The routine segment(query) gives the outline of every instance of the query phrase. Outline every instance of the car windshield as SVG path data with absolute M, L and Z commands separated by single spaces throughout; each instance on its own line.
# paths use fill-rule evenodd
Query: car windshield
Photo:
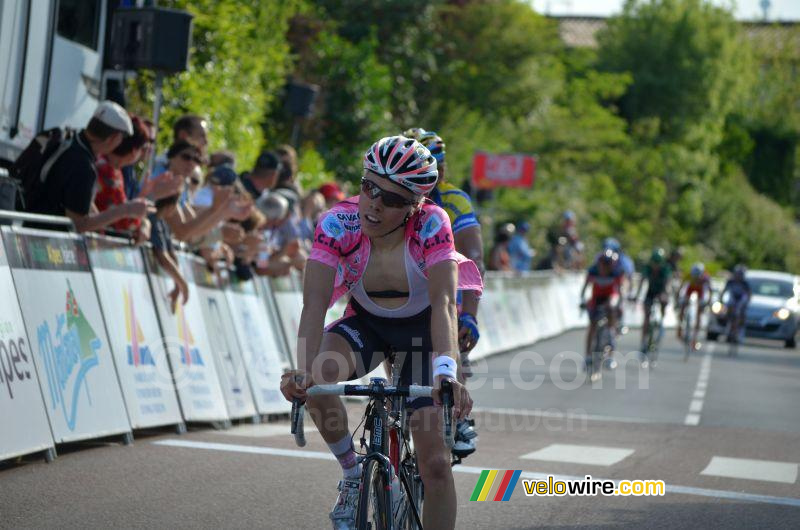
M 771 279 L 759 278 L 750 278 L 747 280 L 750 285 L 753 294 L 757 295 L 784 298 L 790 298 L 794 296 L 793 284 L 791 282 Z

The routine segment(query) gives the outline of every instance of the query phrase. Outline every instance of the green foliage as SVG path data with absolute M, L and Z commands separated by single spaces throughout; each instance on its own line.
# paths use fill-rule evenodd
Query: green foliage
M 794 220 L 800 164 L 800 78 L 796 70 L 800 32 L 793 30 L 775 45 L 752 44 L 728 10 L 705 0 L 628 0 L 622 14 L 611 19 L 599 38 L 599 49 L 567 49 L 560 40 L 557 23 L 538 14 L 524 0 L 286 0 L 168 0 L 161 4 L 187 8 L 196 14 L 191 70 L 168 81 L 165 91 L 165 124 L 186 111 L 210 116 L 212 146 L 233 148 L 245 167 L 263 146 L 288 142 L 295 127 L 301 129 L 300 180 L 309 189 L 327 180 L 355 181 L 361 173 L 360 156 L 375 139 L 416 126 L 438 131 L 447 143 L 447 178 L 458 185 L 470 176 L 475 151 L 532 153 L 538 157 L 537 178 L 532 190 L 497 190 L 494 199 L 482 205 L 481 218 L 490 223 L 528 219 L 533 226 L 530 238 L 543 256 L 546 252 L 546 235 L 567 208 L 577 212 L 580 232 L 591 255 L 603 237 L 617 236 L 632 256 L 647 255 L 654 245 L 685 248 L 687 262 L 703 260 L 712 271 L 743 261 L 752 266 L 800 271 L 800 230 Z M 321 89 L 314 115 L 303 123 L 292 121 L 283 105 L 287 78 L 318 84 Z M 153 75 L 144 74 L 132 83 L 137 111 L 149 111 Z
M 267 110 L 274 103 L 278 88 L 282 86 L 289 67 L 289 48 L 285 36 L 289 20 L 298 8 L 298 2 L 293 0 L 164 0 L 160 6 L 186 9 L 193 14 L 193 41 L 189 71 L 165 79 L 159 144 L 162 149 L 171 142 L 171 124 L 184 113 L 194 113 L 207 117 L 210 123 L 210 150 L 224 147 L 235 152 L 240 167 L 248 167 L 258 155 L 264 141 L 260 125 Z M 144 74 L 133 80 L 131 109 L 142 114 L 151 114 L 153 74 Z
M 695 126 L 719 128 L 725 116 L 734 106 L 746 85 L 746 67 L 749 56 L 745 40 L 739 39 L 739 29 L 730 11 L 702 0 L 627 0 L 622 15 L 611 19 L 606 30 L 599 35 L 601 68 L 613 71 L 630 72 L 635 80 L 621 102 L 622 114 L 632 123 L 643 118 L 657 119 L 659 136 L 669 139 L 681 139 Z M 712 133 L 710 142 L 718 141 Z

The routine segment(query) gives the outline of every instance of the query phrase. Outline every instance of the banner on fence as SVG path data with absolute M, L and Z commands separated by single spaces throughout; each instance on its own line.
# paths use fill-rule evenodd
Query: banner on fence
M 256 291 L 254 280 L 244 282 L 233 281 L 226 293 L 232 313 L 234 326 L 242 349 L 243 356 L 259 413 L 268 414 L 287 412 L 291 409 L 291 404 L 284 399 L 280 391 L 280 383 L 284 365 L 281 352 L 285 347 L 279 337 L 279 331 L 269 319 L 263 304 Z
M 163 338 L 173 371 L 176 389 L 186 421 L 223 421 L 229 419 L 223 393 L 208 339 L 202 314 L 198 292 L 192 277 L 190 269 L 186 271 L 189 285 L 189 298 L 186 306 L 178 302 L 174 315 L 170 309 L 169 293 L 173 287 L 173 282 L 156 263 L 153 252 L 148 250 L 145 253 Z
M 129 432 L 130 426 L 112 357 L 84 242 L 79 236 L 19 228 L 3 228 L 3 236 L 27 332 L 29 337 L 54 439 L 58 443 Z
M 213 354 L 230 418 L 241 418 L 255 415 L 256 411 L 247 372 L 253 368 L 243 362 L 240 346 L 226 295 L 216 284 L 215 279 L 205 267 L 205 263 L 196 259 L 185 258 L 184 269 L 191 266 L 200 299 L 200 305 Z
M 54 445 L 34 363 L 31 347 L 25 330 L 14 287 L 11 273 L 1 240 L 0 242 L 0 323 L 0 416 L 3 422 L 3 433 L 0 437 L 0 461 L 20 455 L 48 449 Z
M 86 239 L 93 271 L 110 341 L 110 347 L 115 359 L 120 382 L 133 428 L 142 428 L 181 423 L 182 419 L 173 383 L 171 370 L 164 347 L 141 251 L 124 243 L 98 238 Z

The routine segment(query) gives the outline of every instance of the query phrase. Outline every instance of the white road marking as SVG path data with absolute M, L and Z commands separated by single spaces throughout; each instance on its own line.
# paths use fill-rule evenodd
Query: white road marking
M 215 443 L 172 439 L 167 439 L 151 442 L 156 445 L 197 449 L 203 449 L 230 452 L 257 454 L 262 454 L 276 456 L 283 456 L 299 458 L 331 460 L 336 460 L 334 456 L 328 452 L 323 452 L 275 448 L 234 444 Z
M 708 383 L 710 376 L 711 362 L 715 345 L 711 342 L 707 347 L 701 363 L 698 379 L 693 394 L 693 398 L 689 406 L 689 410 L 684 421 L 684 425 L 691 426 L 695 426 L 699 425 Z
M 714 456 L 705 469 L 700 473 L 704 475 L 733 478 L 795 484 L 798 474 L 798 464 L 794 463 Z
M 610 416 L 594 414 L 587 414 L 582 411 L 572 411 L 564 412 L 556 410 L 518 409 L 506 408 L 480 407 L 476 407 L 472 409 L 473 414 L 488 413 L 492 414 L 509 415 L 528 416 L 593 421 L 617 422 L 622 423 L 659 423 L 659 420 L 647 418 Z
M 336 459 L 329 453 L 323 452 L 248 446 L 242 445 L 212 443 L 173 439 L 168 439 L 151 442 L 156 445 L 194 449 L 201 449 L 252 454 L 260 454 L 332 461 Z M 776 505 L 783 505 L 800 508 L 800 499 L 796 498 L 761 495 L 730 491 L 709 489 L 667 484 L 664 490 L 669 493 L 699 496 L 737 501 L 755 502 Z M 484 468 L 460 465 L 453 468 L 453 472 L 479 475 L 483 472 Z M 552 474 L 527 471 L 523 471 L 520 477 L 541 480 L 546 480 Z M 586 476 L 555 475 L 553 480 L 584 480 Z M 601 478 L 594 477 L 598 480 L 609 480 Z
M 243 425 L 224 430 L 215 430 L 210 432 L 215 434 L 222 435 L 259 438 L 290 434 L 288 425 L 260 424 L 254 425 Z
M 684 424 L 687 425 L 691 426 L 695 426 L 699 425 L 700 418 L 700 414 L 696 414 L 690 413 L 691 414 L 687 414 L 685 420 Z
M 552 444 L 544 448 L 519 457 L 523 459 L 582 464 L 600 466 L 610 466 L 618 463 L 634 453 L 633 449 L 613 447 L 563 444 Z

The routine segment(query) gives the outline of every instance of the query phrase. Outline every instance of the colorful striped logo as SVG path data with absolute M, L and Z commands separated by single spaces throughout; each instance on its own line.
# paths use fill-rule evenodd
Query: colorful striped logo
M 487 500 L 498 501 L 506 501 L 510 500 L 520 476 L 522 470 L 483 470 L 476 486 L 469 501 L 483 501 Z

